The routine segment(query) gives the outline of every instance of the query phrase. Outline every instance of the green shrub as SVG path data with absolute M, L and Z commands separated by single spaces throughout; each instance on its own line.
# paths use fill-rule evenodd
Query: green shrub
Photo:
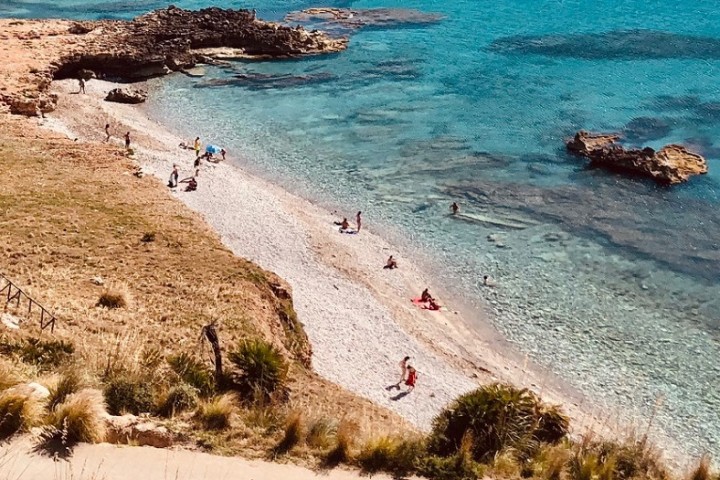
M 173 371 L 179 376 L 182 381 L 197 389 L 200 395 L 204 397 L 211 396 L 215 390 L 215 382 L 212 374 L 202 363 L 186 353 L 182 353 L 168 357 L 168 362 Z
M 473 445 L 472 436 L 468 433 L 463 436 L 458 449 L 455 453 L 449 456 L 427 456 L 420 461 L 418 467 L 418 474 L 424 477 L 435 480 L 474 480 L 484 477 L 484 467 L 473 460 Z
M 187 384 L 183 383 L 170 389 L 160 406 L 158 412 L 161 416 L 172 417 L 177 413 L 193 409 L 198 405 L 198 392 L 196 388 Z
M 424 445 L 419 439 L 384 436 L 368 441 L 362 448 L 357 458 L 357 462 L 361 469 L 362 473 L 370 475 L 380 472 L 390 473 L 395 478 L 404 478 L 414 473 L 418 467 L 420 459 L 425 455 Z
M 229 359 L 239 370 L 236 382 L 240 391 L 246 398 L 259 392 L 268 397 L 279 388 L 283 386 L 287 373 L 288 366 L 279 350 L 271 344 L 262 340 L 249 340 L 241 342 L 237 349 L 229 354 Z
M 96 305 L 102 307 L 109 309 L 125 308 L 128 304 L 127 297 L 125 293 L 120 291 L 112 290 L 106 290 L 100 296 Z
M 542 404 L 536 395 L 528 390 L 500 384 L 491 384 L 461 396 L 434 419 L 429 448 L 432 453 L 442 456 L 449 456 L 457 452 L 465 435 L 469 433 L 473 440 L 472 452 L 475 460 L 484 461 L 506 448 L 513 448 L 520 452 L 526 452 L 537 445 L 540 440 L 549 441 L 558 441 L 567 432 L 561 428 L 567 426 L 567 422 L 561 422 L 556 414 L 563 416 Z M 542 418 L 542 412 L 552 411 L 552 413 Z
M 226 394 L 207 401 L 201 402 L 194 416 L 201 422 L 204 427 L 210 430 L 223 430 L 229 428 L 231 424 L 231 420 L 232 416 L 235 411 L 235 406 L 232 395 Z
M 0 440 L 6 439 L 19 432 L 26 432 L 32 427 L 39 425 L 41 422 L 43 411 L 43 406 L 38 399 L 29 392 L 22 388 L 17 387 L 4 390 L 0 395 Z
M 121 415 L 125 413 L 139 414 L 153 411 L 154 407 L 153 396 L 152 390 L 147 381 L 139 378 L 135 378 L 127 376 L 118 376 L 110 379 L 106 384 L 104 390 L 104 394 L 109 413 L 113 415 Z
M 559 445 L 546 445 L 542 446 L 531 461 L 529 466 L 532 471 L 531 476 L 546 480 L 561 480 L 562 474 L 571 457 L 571 451 L 569 446 L 564 443 Z
M 608 464 L 612 464 L 612 475 L 617 480 L 628 480 L 638 478 L 665 480 L 669 479 L 670 475 L 654 451 L 650 448 L 646 442 L 630 441 L 623 442 L 605 441 L 599 442 L 585 436 L 581 441 L 574 445 L 573 467 L 577 472 L 584 467 L 587 471 L 593 467 L 593 462 L 597 463 L 596 469 L 603 468 Z
M 74 370 L 68 370 L 61 376 L 57 383 L 49 388 L 50 395 L 47 400 L 49 410 L 53 411 L 57 406 L 65 401 L 67 397 L 77 392 L 80 388 L 82 383 L 80 378 Z

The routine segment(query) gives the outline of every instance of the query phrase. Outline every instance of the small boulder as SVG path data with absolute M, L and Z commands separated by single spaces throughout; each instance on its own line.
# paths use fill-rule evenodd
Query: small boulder
M 105 99 L 106 101 L 119 103 L 132 104 L 137 104 L 145 102 L 147 99 L 147 92 L 141 90 L 129 88 L 128 89 L 116 88 L 109 92 Z

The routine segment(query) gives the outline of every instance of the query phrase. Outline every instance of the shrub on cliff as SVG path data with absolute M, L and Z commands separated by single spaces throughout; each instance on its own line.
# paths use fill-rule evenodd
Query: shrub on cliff
M 288 366 L 279 350 L 270 343 L 257 339 L 242 341 L 237 349 L 229 354 L 229 359 L 239 370 L 235 381 L 240 391 L 246 398 L 259 393 L 267 397 L 283 386 L 286 378 Z
M 151 412 L 154 410 L 153 394 L 150 385 L 144 379 L 127 376 L 118 376 L 108 380 L 104 389 L 104 395 L 109 413 L 113 415 L 121 415 L 125 413 L 137 414 Z
M 195 408 L 198 403 L 198 392 L 196 388 L 185 383 L 182 383 L 170 389 L 168 393 L 164 397 L 161 402 L 158 409 L 158 414 L 169 418 L 174 416 L 175 414 Z
M 416 472 L 420 461 L 425 453 L 425 447 L 423 441 L 417 437 L 382 436 L 368 441 L 362 448 L 357 458 L 357 462 L 364 474 L 371 475 L 380 472 L 390 473 L 394 478 L 405 478 Z
M 473 459 L 484 462 L 505 448 L 512 448 L 520 452 L 528 451 L 541 441 L 551 443 L 559 441 L 566 435 L 568 426 L 567 418 L 558 410 L 547 406 L 531 391 L 501 384 L 492 384 L 463 395 L 437 416 L 433 423 L 433 428 L 429 441 L 429 448 L 432 453 L 443 456 L 449 456 L 458 452 L 466 435 L 471 435 Z
M 215 390 L 215 384 L 212 373 L 202 363 L 186 353 L 181 353 L 177 355 L 173 355 L 168 358 L 168 362 L 173 371 L 179 376 L 182 381 L 195 388 L 201 396 L 206 397 L 211 396 Z

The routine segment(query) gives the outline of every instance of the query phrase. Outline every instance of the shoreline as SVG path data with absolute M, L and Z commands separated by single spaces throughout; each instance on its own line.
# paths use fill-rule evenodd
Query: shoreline
M 408 301 L 427 285 L 435 292 L 431 278 L 404 256 L 400 258 L 401 268 L 393 271 L 382 270 L 382 265 L 389 254 L 397 255 L 398 249 L 373 233 L 365 231 L 358 235 L 340 235 L 330 212 L 263 179 L 247 173 L 239 165 L 228 162 L 215 165 L 202 163 L 196 192 L 175 191 L 171 194 L 200 214 L 234 253 L 278 274 L 291 285 L 299 320 L 304 324 L 314 350 L 313 367 L 322 376 L 399 414 L 421 429 L 427 430 L 434 416 L 454 398 L 482 383 L 505 381 L 522 386 L 529 385 L 551 402 L 562 404 L 579 430 L 591 429 L 602 435 L 607 427 L 578 392 L 562 389 L 549 371 L 538 368 L 515 352 L 497 350 L 497 341 L 506 349 L 511 347 L 485 318 L 486 330 L 493 333 L 493 339 L 481 338 L 457 311 L 430 312 L 418 309 Z M 44 126 L 82 141 L 99 141 L 104 135 L 101 126 L 108 121 L 116 132 L 121 124 L 130 129 L 136 158 L 145 171 L 165 182 L 174 162 L 179 164 L 182 178 L 192 173 L 192 153 L 176 147 L 182 139 L 149 118 L 141 108 L 103 102 L 103 92 L 117 85 L 93 79 L 85 95 L 71 95 L 75 86 L 72 81 L 56 81 L 51 89 L 59 95 L 58 108 L 44 120 Z M 411 356 L 420 373 L 418 389 L 403 399 L 394 402 L 385 387 L 396 382 L 396 363 L 406 354 Z M 383 344 L 373 345 L 367 340 L 383 338 Z

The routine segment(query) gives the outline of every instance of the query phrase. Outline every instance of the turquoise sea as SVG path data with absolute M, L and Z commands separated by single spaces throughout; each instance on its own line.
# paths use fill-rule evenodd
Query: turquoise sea
M 225 146 L 243 166 L 327 206 L 351 212 L 363 210 L 367 225 L 420 253 L 455 300 L 470 307 L 472 320 L 486 308 L 497 328 L 522 351 L 613 412 L 608 421 L 627 418 L 642 434 L 652 416 L 655 435 L 672 439 L 689 452 L 720 454 L 720 88 L 720 9 L 710 0 L 517 0 L 513 1 L 461 0 L 442 2 L 435 0 L 328 0 L 322 3 L 297 0 L 214 1 L 221 7 L 257 8 L 259 17 L 280 20 L 289 12 L 315 6 L 416 9 L 443 15 L 438 23 L 423 26 L 371 28 L 352 32 L 348 52 L 296 61 L 235 63 L 227 68 L 208 68 L 204 79 L 176 75 L 158 82 L 150 107 L 153 116 L 187 135 Z M 685 143 L 706 156 L 711 173 L 671 189 L 586 168 L 583 161 L 564 154 L 563 139 L 579 129 L 622 131 L 630 144 L 657 146 L 672 142 Z M 31 17 L 126 18 L 167 4 L 156 1 L 2 0 L 0 15 Z M 184 0 L 175 5 L 193 8 L 212 5 L 210 1 Z M 481 279 L 486 273 L 497 281 L 497 289 L 483 288 Z M 463 216 L 448 216 L 451 201 L 460 202 Z

